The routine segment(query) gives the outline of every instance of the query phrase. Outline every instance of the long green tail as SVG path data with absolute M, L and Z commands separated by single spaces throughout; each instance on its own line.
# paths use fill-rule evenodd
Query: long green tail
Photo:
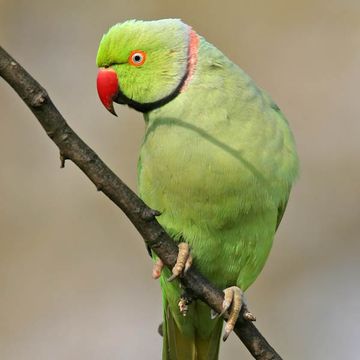
M 211 319 L 209 306 L 198 300 L 189 305 L 189 309 L 186 317 L 182 316 L 177 306 L 178 296 L 175 302 L 172 291 L 168 292 L 169 288 L 175 289 L 168 282 L 163 289 L 163 307 L 164 311 L 163 332 L 163 351 L 162 360 L 218 360 L 219 348 L 223 322 L 222 318 Z

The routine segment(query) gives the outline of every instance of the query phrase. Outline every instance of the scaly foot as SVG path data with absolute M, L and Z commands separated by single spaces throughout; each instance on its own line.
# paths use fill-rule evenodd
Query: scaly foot
M 223 310 L 220 315 L 222 315 L 229 310 L 229 317 L 226 323 L 224 331 L 223 341 L 226 341 L 228 337 L 233 330 L 240 313 L 242 307 L 244 306 L 244 310 L 243 315 L 244 319 L 250 321 L 255 321 L 256 319 L 254 315 L 248 310 L 246 304 L 244 304 L 244 295 L 242 290 L 239 287 L 234 286 L 227 288 L 222 292 L 224 292 Z
M 192 263 L 192 257 L 190 253 L 190 249 L 188 244 L 184 242 L 180 242 L 178 246 L 179 250 L 176 263 L 174 267 L 172 269 L 172 276 L 168 277 L 168 281 L 172 281 L 173 280 L 182 274 L 187 272 L 190 267 L 191 267 Z
M 190 253 L 189 245 L 185 242 L 181 242 L 178 246 L 179 250 L 177 260 L 175 265 L 172 270 L 172 276 L 168 277 L 168 281 L 172 281 L 177 277 L 184 273 L 191 267 L 192 263 L 192 257 Z M 157 280 L 160 276 L 164 265 L 161 259 L 157 258 L 153 266 L 152 273 L 152 277 Z
M 229 310 L 229 317 L 226 323 L 224 331 L 223 341 L 225 341 L 233 330 L 236 322 L 239 316 L 243 302 L 243 293 L 241 289 L 235 286 L 227 288 L 223 291 L 224 293 L 223 310 L 220 316 L 224 314 L 225 312 Z

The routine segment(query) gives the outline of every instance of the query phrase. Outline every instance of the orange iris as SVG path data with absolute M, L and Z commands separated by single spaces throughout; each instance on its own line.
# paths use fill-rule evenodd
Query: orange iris
M 143 65 L 146 59 L 146 54 L 144 51 L 140 50 L 132 50 L 128 59 L 129 64 L 133 65 L 134 66 L 139 66 Z

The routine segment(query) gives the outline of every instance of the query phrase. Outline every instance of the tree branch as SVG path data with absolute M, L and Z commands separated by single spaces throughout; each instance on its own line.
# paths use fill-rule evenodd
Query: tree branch
M 170 269 L 174 266 L 177 258 L 178 249 L 176 244 L 155 219 L 156 212 L 151 209 L 111 171 L 92 149 L 80 139 L 78 135 L 69 127 L 65 120 L 52 102 L 46 91 L 0 46 L 0 74 L 17 93 L 37 118 L 49 137 L 53 140 L 60 150 L 61 163 L 63 167 L 66 159 L 73 161 L 95 185 L 97 189 L 101 191 L 117 205 L 126 215 L 134 225 L 142 236 L 145 242 L 161 259 Z M 240 316 L 235 328 L 236 333 L 255 359 L 264 360 L 281 360 L 281 358 L 251 322 L 245 320 Z M 193 265 L 181 280 L 185 287 L 190 289 L 195 296 L 205 302 L 218 313 L 222 311 L 223 292 L 215 287 L 196 270 Z

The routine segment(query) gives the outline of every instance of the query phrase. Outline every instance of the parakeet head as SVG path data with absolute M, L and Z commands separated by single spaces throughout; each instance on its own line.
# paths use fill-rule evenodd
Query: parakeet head
M 100 99 L 106 108 L 116 116 L 113 106 L 113 101 L 122 104 L 126 104 L 135 109 L 142 112 L 147 112 L 163 105 L 175 98 L 184 86 L 194 65 L 194 59 L 197 55 L 197 48 L 199 39 L 196 33 L 179 19 L 165 19 L 156 21 L 142 21 L 132 20 L 112 26 L 102 39 L 99 46 L 96 63 L 99 68 L 97 80 L 97 88 Z

